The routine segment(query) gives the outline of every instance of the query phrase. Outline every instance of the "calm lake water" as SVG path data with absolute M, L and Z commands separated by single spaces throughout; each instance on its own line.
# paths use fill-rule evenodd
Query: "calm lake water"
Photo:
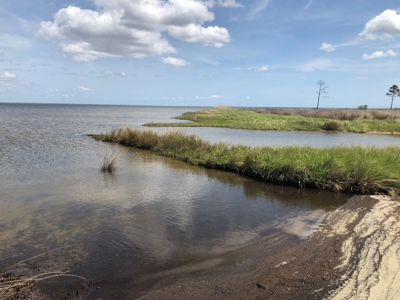
M 189 265 L 196 269 L 218 265 L 225 261 L 225 254 L 261 241 L 280 237 L 305 238 L 319 222 L 324 213 L 341 205 L 349 196 L 317 191 L 275 186 L 244 178 L 234 174 L 194 167 L 172 159 L 158 156 L 153 153 L 95 141 L 86 134 L 99 133 L 122 126 L 138 127 L 147 122 L 176 122 L 171 117 L 200 109 L 191 107 L 157 107 L 21 104 L 0 104 L 0 243 L 0 269 L 34 256 L 50 252 L 19 266 L 20 273 L 59 271 L 82 276 L 101 285 L 100 295 L 104 299 L 115 299 L 115 290 L 119 291 L 119 300 L 127 297 L 122 287 L 128 288 L 144 278 L 156 277 Z M 296 144 L 320 146 L 343 144 L 358 144 L 373 145 L 400 144 L 400 138 L 393 136 L 375 135 L 275 132 L 198 128 L 183 130 L 216 142 L 239 143 L 253 145 L 285 145 Z M 63 297 L 81 281 L 71 278 L 43 281 L 39 286 L 45 297 Z M 118 168 L 114 176 L 104 175 L 99 171 L 100 162 L 109 149 L 118 153 Z

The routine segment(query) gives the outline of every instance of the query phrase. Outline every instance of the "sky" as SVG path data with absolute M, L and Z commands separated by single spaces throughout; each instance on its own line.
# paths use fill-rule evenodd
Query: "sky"
M 143 105 L 190 106 L 208 106 L 227 105 L 243 107 L 317 107 L 318 80 L 324 80 L 327 93 L 320 99 L 320 108 L 355 108 L 363 104 L 373 108 L 389 108 L 391 99 L 385 95 L 393 84 L 400 86 L 400 2 L 396 0 L 253 0 L 60 0 L 2 0 L 0 4 L 0 102 Z M 394 107 L 400 107 L 400 96 L 394 102 Z

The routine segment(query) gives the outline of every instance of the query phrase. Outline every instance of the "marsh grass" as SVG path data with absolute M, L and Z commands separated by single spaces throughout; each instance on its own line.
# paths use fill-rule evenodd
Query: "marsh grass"
M 306 131 L 317 131 L 324 130 L 328 122 L 337 122 L 338 125 L 335 131 L 343 131 L 360 133 L 371 132 L 385 132 L 400 133 L 400 111 L 368 110 L 325 110 L 267 109 L 263 110 L 247 109 L 237 109 L 226 107 L 222 108 L 218 107 L 192 112 L 186 112 L 175 119 L 188 120 L 193 122 L 177 123 L 155 123 L 145 124 L 145 126 L 154 127 L 217 127 L 256 130 Z
M 305 109 L 265 108 L 258 108 L 252 109 L 250 108 L 245 110 L 255 111 L 262 114 L 269 114 L 291 116 L 301 116 L 315 118 L 323 118 L 341 120 L 370 119 L 369 120 L 375 119 L 382 120 L 400 120 L 400 111 L 393 110 L 379 109 L 365 109 L 367 108 L 359 109 Z
M 119 143 L 134 147 L 151 150 L 162 155 L 173 157 L 191 164 L 238 173 L 242 175 L 273 183 L 303 187 L 315 188 L 341 192 L 364 194 L 400 194 L 400 147 L 390 146 L 382 148 L 354 146 L 339 146 L 327 148 L 319 148 L 292 146 L 278 147 L 253 147 L 238 145 L 230 145 L 222 143 L 212 144 L 194 135 L 186 135 L 178 131 L 157 134 L 149 130 L 143 130 L 125 128 L 106 134 L 92 136 L 98 140 Z
M 334 121 L 329 121 L 325 123 L 322 127 L 322 129 L 329 131 L 338 131 L 340 126 L 340 123 L 338 121 L 332 120 Z
M 100 168 L 101 172 L 106 173 L 114 173 L 117 167 L 117 156 L 114 152 L 108 151 L 104 157 L 100 165 Z

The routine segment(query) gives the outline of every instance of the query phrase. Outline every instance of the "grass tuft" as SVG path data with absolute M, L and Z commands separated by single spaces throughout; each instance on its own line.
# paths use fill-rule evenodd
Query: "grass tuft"
M 112 173 L 116 170 L 117 166 L 117 155 L 114 153 L 110 151 L 108 152 L 107 152 L 102 161 L 100 167 L 101 172 L 106 173 Z M 111 133 L 114 134 L 116 133 Z
M 339 122 L 337 121 L 329 121 L 325 123 L 322 127 L 322 129 L 329 131 L 338 131 L 340 126 Z

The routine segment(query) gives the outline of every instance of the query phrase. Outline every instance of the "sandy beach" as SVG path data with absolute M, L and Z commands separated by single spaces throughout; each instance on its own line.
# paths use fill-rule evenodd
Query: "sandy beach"
M 140 299 L 335 299 L 397 299 L 400 292 L 400 205 L 399 198 L 392 198 L 385 196 L 353 196 L 347 203 L 326 216 L 320 227 L 305 240 L 295 241 L 282 240 L 280 245 L 264 254 L 264 258 L 259 261 L 254 268 L 250 267 L 244 268 L 239 265 L 212 269 L 168 277 L 155 284 L 150 290 L 140 297 Z

